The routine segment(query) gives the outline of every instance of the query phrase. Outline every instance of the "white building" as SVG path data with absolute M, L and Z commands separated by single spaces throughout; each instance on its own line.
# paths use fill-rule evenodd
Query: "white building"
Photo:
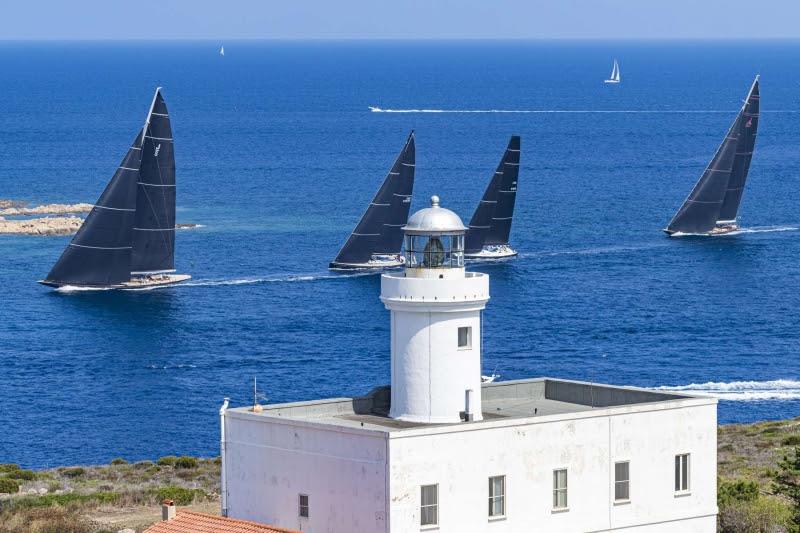
M 316 533 L 397 533 L 432 530 L 446 532 L 716 532 L 716 400 L 640 389 L 543 378 L 480 384 L 481 312 L 489 298 L 488 275 L 463 270 L 463 223 L 433 197 L 433 206 L 412 215 L 406 227 L 406 271 L 382 275 L 381 299 L 391 312 L 391 387 L 378 387 L 362 398 L 339 398 L 266 406 L 262 409 L 222 407 L 222 442 L 223 512 L 230 516 Z

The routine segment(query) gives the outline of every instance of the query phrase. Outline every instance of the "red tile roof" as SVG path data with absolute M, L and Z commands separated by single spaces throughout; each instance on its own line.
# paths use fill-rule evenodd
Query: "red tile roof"
M 185 510 L 178 510 L 174 519 L 167 521 L 161 521 L 154 524 L 144 531 L 146 533 L 301 533 L 297 531 L 271 526 L 249 521 L 228 518 Z

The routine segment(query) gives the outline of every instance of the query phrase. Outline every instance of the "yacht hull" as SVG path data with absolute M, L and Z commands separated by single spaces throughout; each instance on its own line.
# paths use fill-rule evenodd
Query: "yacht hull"
M 75 287 L 76 289 L 93 290 L 112 290 L 110 289 L 125 290 L 147 288 L 153 287 L 174 285 L 192 278 L 190 275 L 164 274 L 165 275 L 134 277 L 129 281 L 121 284 L 101 286 L 99 285 L 79 285 L 67 284 L 49 280 L 41 280 L 37 283 L 54 288 L 69 287 Z
M 385 260 L 371 260 L 365 263 L 348 263 L 332 262 L 328 265 L 330 270 L 340 270 L 344 271 L 355 270 L 373 270 L 388 269 L 401 267 L 406 263 L 401 259 L 387 259 Z
M 479 253 L 465 253 L 464 255 L 465 259 L 502 259 L 514 257 L 519 253 L 506 244 L 502 246 L 490 246 L 484 247 Z

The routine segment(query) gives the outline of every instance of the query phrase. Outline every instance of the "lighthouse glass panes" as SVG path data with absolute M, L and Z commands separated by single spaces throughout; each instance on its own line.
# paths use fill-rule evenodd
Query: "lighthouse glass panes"
M 421 487 L 421 504 L 420 508 L 421 512 L 421 526 L 432 526 L 438 524 L 438 485 L 426 485 Z
M 489 517 L 499 517 L 505 515 L 505 476 L 489 477 L 489 498 L 488 502 L 489 506 Z
M 405 261 L 407 267 L 422 268 L 456 268 L 464 266 L 464 235 L 406 235 L 405 240 Z

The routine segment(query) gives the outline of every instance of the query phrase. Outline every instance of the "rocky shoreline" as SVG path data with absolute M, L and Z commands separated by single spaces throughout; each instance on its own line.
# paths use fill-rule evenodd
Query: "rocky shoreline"
M 28 219 L 17 219 L 7 220 L 0 216 L 0 234 L 26 235 L 39 236 L 52 236 L 71 235 L 77 232 L 83 222 L 83 218 L 72 216 L 62 216 L 60 217 L 48 217 Z
M 86 203 L 68 204 L 47 204 L 34 207 L 25 207 L 24 203 L 7 200 L 0 200 L 0 217 L 9 216 L 53 215 L 64 215 L 80 213 L 89 213 L 94 206 Z
M 73 215 L 90 212 L 94 206 L 86 203 L 66 204 L 47 204 L 34 207 L 28 207 L 26 202 L 4 199 L 0 199 L 0 234 L 36 236 L 62 236 L 75 234 L 83 223 L 84 219 Z M 188 229 L 204 227 L 200 224 L 188 223 L 175 224 L 177 229 Z M 26 218 L 34 215 L 56 215 L 34 218 Z M 18 217 L 9 219 L 5 217 Z

